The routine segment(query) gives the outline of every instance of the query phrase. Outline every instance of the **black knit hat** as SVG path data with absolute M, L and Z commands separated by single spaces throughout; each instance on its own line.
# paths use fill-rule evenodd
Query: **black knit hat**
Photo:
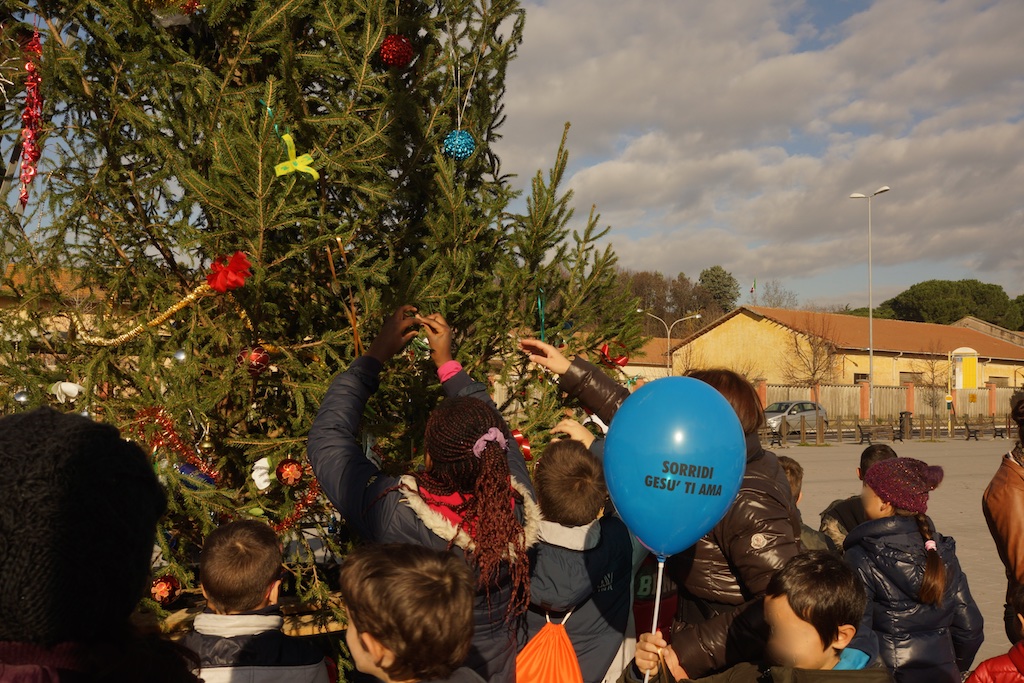
M 117 428 L 76 415 L 67 415 L 45 408 L 0 419 L 0 641 L 30 642 L 48 646 L 62 641 L 87 641 L 122 629 L 144 591 L 147 582 L 157 521 L 166 509 L 166 497 L 145 454 L 138 446 L 120 438 Z

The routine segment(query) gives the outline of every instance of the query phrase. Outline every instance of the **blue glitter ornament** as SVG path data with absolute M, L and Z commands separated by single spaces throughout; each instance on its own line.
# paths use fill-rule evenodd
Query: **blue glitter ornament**
M 184 463 L 176 465 L 176 468 L 183 477 L 197 481 L 211 486 L 215 485 L 214 479 L 208 475 L 204 473 L 198 468 L 190 464 Z M 191 490 L 197 490 L 197 485 L 183 479 L 182 484 L 187 488 Z
M 450 132 L 445 138 L 443 144 L 443 150 L 444 154 L 458 161 L 462 161 L 469 158 L 473 153 L 475 149 L 475 142 L 471 134 L 465 130 L 457 129 Z

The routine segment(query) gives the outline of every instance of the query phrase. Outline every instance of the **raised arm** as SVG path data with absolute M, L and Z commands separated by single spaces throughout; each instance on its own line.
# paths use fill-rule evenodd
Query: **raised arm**
M 491 405 L 498 413 L 507 431 L 510 431 L 485 384 L 472 379 L 457 361 L 453 360 L 451 349 L 451 329 L 442 316 L 436 313 L 418 318 L 422 326 L 431 348 L 431 357 L 437 368 L 438 376 L 446 395 L 450 397 L 463 396 L 471 397 Z M 532 482 L 518 443 L 513 440 L 508 445 L 507 454 L 510 473 L 533 494 Z
M 624 400 L 629 396 L 629 391 L 594 365 L 578 357 L 570 362 L 556 347 L 535 339 L 523 339 L 520 343 L 522 349 L 529 354 L 530 360 L 560 376 L 559 387 L 571 397 L 578 399 L 583 406 L 591 411 L 606 424 L 610 424 L 615 413 Z
M 379 386 L 379 374 L 385 362 L 401 349 L 416 333 L 411 328 L 417 324 L 414 308 L 406 305 L 386 320 L 381 332 L 371 345 L 366 355 L 356 359 L 346 371 L 336 377 L 326 394 L 310 431 L 307 444 L 308 459 L 320 484 L 328 498 L 346 521 L 364 538 L 375 539 L 380 525 L 368 513 L 386 487 L 377 466 L 365 457 L 359 438 L 359 427 L 367 401 Z

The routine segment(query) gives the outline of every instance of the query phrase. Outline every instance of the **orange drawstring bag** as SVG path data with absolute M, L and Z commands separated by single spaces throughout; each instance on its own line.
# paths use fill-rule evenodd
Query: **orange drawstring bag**
M 565 627 L 566 622 L 571 615 L 571 611 L 565 615 L 560 624 L 552 623 L 550 617 L 546 614 L 547 622 L 516 657 L 516 679 L 518 683 L 584 683 L 576 654 Z

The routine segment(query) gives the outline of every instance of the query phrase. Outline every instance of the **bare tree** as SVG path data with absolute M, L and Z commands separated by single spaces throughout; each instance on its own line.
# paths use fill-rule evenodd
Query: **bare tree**
M 945 397 L 948 387 L 948 382 L 950 369 L 948 355 L 940 350 L 936 344 L 932 344 L 925 356 L 914 361 L 912 365 L 915 374 L 914 383 L 921 393 L 925 405 L 930 409 L 933 422 L 937 419 L 940 406 L 944 408 Z
M 692 370 L 708 367 L 704 354 L 695 350 L 692 343 L 680 347 L 675 350 L 672 358 L 673 374 L 678 375 L 683 375 Z
M 765 283 L 759 297 L 760 305 L 771 308 L 794 309 L 798 307 L 799 303 L 799 299 L 796 293 L 784 287 L 778 279 L 773 279 L 766 282 Z
M 697 351 L 690 344 L 677 349 L 673 355 L 673 367 L 675 375 L 685 375 L 691 371 L 707 369 L 715 367 L 726 367 L 747 379 L 752 384 L 756 384 L 756 380 L 764 377 L 765 373 L 753 359 L 748 358 L 727 364 L 719 364 L 709 363 L 705 355 L 701 352 Z
M 834 381 L 836 375 L 837 355 L 836 335 L 834 327 L 826 316 L 807 313 L 801 330 L 791 330 L 791 339 L 783 370 L 787 383 L 809 387 Z

